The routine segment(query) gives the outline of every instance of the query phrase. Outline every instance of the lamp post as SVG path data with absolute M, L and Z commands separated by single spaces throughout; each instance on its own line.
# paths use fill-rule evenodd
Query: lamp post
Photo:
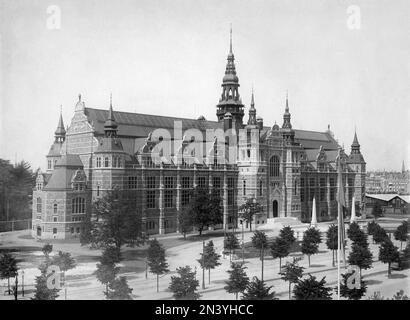
M 243 220 L 240 220 L 242 232 L 242 262 L 244 265 L 244 229 Z
M 205 249 L 205 241 L 203 241 L 203 245 L 202 262 L 202 289 L 205 289 L 205 266 L 204 262 L 205 252 L 204 253 Z
M 24 270 L 22 270 L 22 295 L 24 298 Z

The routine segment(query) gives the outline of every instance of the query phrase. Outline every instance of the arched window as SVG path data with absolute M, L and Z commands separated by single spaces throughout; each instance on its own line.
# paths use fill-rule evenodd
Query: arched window
M 108 167 L 109 165 L 109 158 L 107 157 L 105 157 L 104 162 L 104 167 Z
M 245 197 L 246 193 L 246 180 L 243 180 L 243 194 Z
M 272 156 L 269 161 L 269 173 L 270 177 L 279 177 L 279 165 L 280 167 L 279 157 L 277 156 Z
M 37 213 L 41 213 L 42 211 L 42 200 L 39 196 L 37 199 Z
M 53 206 L 53 213 L 56 214 L 57 214 L 57 210 L 58 206 L 59 205 L 55 204 Z
M 72 213 L 85 213 L 85 199 L 80 197 L 79 197 L 72 199 Z

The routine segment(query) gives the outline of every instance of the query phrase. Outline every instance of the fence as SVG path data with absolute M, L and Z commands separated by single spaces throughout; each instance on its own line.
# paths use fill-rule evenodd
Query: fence
M 26 219 L 22 220 L 18 220 L 4 221 L 0 221 L 0 232 L 6 232 L 11 231 L 24 230 L 31 229 L 32 227 L 32 220 L 30 219 Z

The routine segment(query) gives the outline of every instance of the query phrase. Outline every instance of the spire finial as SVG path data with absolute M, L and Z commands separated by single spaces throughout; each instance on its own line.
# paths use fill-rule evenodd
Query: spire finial
M 286 90 L 286 111 L 289 111 L 288 98 L 288 90 Z
M 110 94 L 110 108 L 112 108 L 112 91 Z
M 252 84 L 251 102 L 251 106 L 253 107 L 255 103 L 254 102 L 254 88 Z
M 232 22 L 230 25 L 230 52 L 232 55 Z
M 81 93 L 78 94 L 79 102 L 81 101 Z

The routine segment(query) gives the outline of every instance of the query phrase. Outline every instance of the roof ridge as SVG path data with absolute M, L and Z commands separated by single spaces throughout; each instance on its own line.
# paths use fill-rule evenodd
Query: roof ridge
M 187 120 L 197 121 L 199 122 L 204 120 L 200 120 L 192 118 L 177 117 L 173 116 L 160 115 L 141 113 L 125 111 L 114 111 L 114 113 L 125 113 L 129 114 L 138 115 L 148 116 L 155 117 L 172 118 L 176 119 Z M 108 110 L 101 109 L 95 108 L 86 107 L 85 110 L 90 109 L 99 111 L 108 112 Z M 205 121 L 207 122 L 218 123 L 218 121 L 208 120 Z M 119 122 L 117 118 L 116 120 L 118 122 Z

